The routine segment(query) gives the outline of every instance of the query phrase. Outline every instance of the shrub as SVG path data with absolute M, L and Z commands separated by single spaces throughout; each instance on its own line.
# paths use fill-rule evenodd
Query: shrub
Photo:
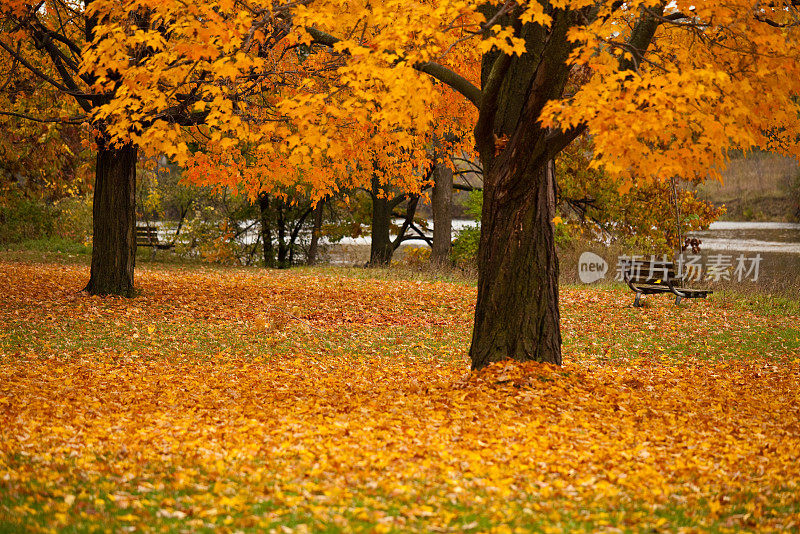
M 20 196 L 13 196 L 5 199 L 4 203 L 0 203 L 0 244 L 18 243 L 22 241 L 46 237 L 52 233 L 55 216 L 55 211 L 52 206 L 48 205 L 42 201 L 31 200 Z
M 206 206 L 195 211 L 193 215 L 185 221 L 181 234 L 181 239 L 176 243 L 175 252 L 180 256 L 186 258 L 200 258 L 205 262 L 233 265 L 245 263 L 247 247 L 235 236 L 239 233 L 230 220 L 222 216 L 211 206 Z
M 93 216 L 92 211 L 92 198 L 88 196 L 61 199 L 56 205 L 57 214 L 54 223 L 53 234 L 60 238 L 77 243 L 87 244 L 91 241 Z
M 465 212 L 473 218 L 477 220 L 480 220 L 482 216 L 483 194 L 483 190 L 472 190 L 464 204 Z
M 459 231 L 453 242 L 451 249 L 451 259 L 456 265 L 463 266 L 473 265 L 477 264 L 477 256 L 481 230 L 479 224 L 473 226 L 467 227 Z
M 464 202 L 465 213 L 476 220 L 475 226 L 468 226 L 457 232 L 451 246 L 450 257 L 454 264 L 462 268 L 469 267 L 473 267 L 477 265 L 477 259 L 478 247 L 480 239 L 480 221 L 482 212 L 483 198 L 483 190 L 471 190 L 467 199 Z
M 575 239 L 575 232 L 578 230 L 567 224 L 561 223 L 555 225 L 554 238 L 555 243 L 558 248 L 566 248 L 571 246 Z

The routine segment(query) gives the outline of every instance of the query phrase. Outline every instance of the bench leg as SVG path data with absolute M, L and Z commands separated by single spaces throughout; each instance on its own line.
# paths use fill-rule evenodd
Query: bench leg
M 675 301 L 676 307 L 678 304 L 679 306 L 682 299 L 683 298 L 679 295 L 677 295 Z
M 642 307 L 642 305 L 640 299 L 640 298 L 642 294 L 639 292 L 637 292 L 635 298 L 635 300 L 633 304 L 634 307 Z

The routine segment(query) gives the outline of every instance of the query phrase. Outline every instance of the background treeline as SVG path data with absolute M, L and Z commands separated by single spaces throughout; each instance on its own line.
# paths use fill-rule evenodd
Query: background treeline
M 220 263 L 280 267 L 331 260 L 331 250 L 337 250 L 334 260 L 349 264 L 369 257 L 370 264 L 387 264 L 401 256 L 407 262 L 423 264 L 430 260 L 433 192 L 438 169 L 449 169 L 452 189 L 446 217 L 475 221 L 453 233 L 447 261 L 463 268 L 473 267 L 479 241 L 482 200 L 481 167 L 466 155 L 431 162 L 429 184 L 414 194 L 376 183 L 372 189 L 345 190 L 314 203 L 311 192 L 288 188 L 256 197 L 226 188 L 195 185 L 184 179 L 184 172 L 164 158 L 140 162 L 137 178 L 137 219 L 141 225 L 158 225 L 160 241 L 170 247 L 157 253 L 158 259 L 197 260 Z M 600 171 L 588 168 L 593 146 L 589 137 L 579 140 L 555 162 L 558 185 L 558 211 L 563 223 L 557 226 L 557 243 L 562 252 L 581 248 L 588 242 L 599 242 L 633 250 L 668 251 L 677 245 L 677 234 L 704 227 L 719 216 L 737 220 L 800 220 L 800 171 L 793 160 L 759 152 L 734 158 L 725 174 L 725 183 L 678 183 L 644 184 L 627 194 L 620 194 L 619 184 Z M 5 132 L 0 139 L 0 245 L 87 254 L 91 248 L 93 154 L 82 140 L 81 127 L 20 122 L 18 130 Z M 344 238 L 372 236 L 370 255 L 356 247 L 334 247 Z M 683 220 L 676 221 L 676 195 Z M 154 248 L 140 252 L 145 256 L 157 256 Z

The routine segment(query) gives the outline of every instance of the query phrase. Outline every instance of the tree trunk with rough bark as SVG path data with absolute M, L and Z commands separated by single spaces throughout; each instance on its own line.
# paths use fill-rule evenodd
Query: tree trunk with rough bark
M 321 227 L 323 222 L 323 213 L 325 200 L 323 199 L 318 202 L 314 209 L 314 216 L 312 228 L 312 234 L 307 257 L 307 265 L 313 265 L 316 263 L 318 254 L 319 239 L 321 231 Z
M 558 294 L 558 262 L 554 242 L 555 188 L 552 162 L 556 155 L 584 130 L 583 124 L 560 131 L 540 127 L 541 112 L 548 101 L 561 98 L 570 72 L 568 58 L 573 45 L 567 37 L 570 28 L 598 16 L 598 5 L 590 5 L 578 10 L 563 10 L 546 6 L 552 21 L 548 28 L 535 24 L 519 24 L 519 12 L 501 17 L 501 23 L 514 26 L 518 36 L 525 41 L 526 53 L 520 56 L 507 56 L 494 49 L 483 55 L 481 73 L 481 95 L 475 137 L 484 172 L 484 197 L 481 240 L 479 246 L 479 276 L 475 323 L 470 353 L 473 369 L 479 369 L 493 362 L 509 358 L 561 364 Z M 660 23 L 658 14 L 668 5 L 664 1 L 654 14 L 652 7 L 642 7 L 628 37 L 628 48 L 637 53 L 619 58 L 619 71 L 635 70 L 641 56 L 650 45 Z M 488 2 L 479 8 L 488 21 L 499 12 L 500 6 Z
M 558 293 L 558 259 L 556 253 L 552 220 L 554 216 L 554 183 L 550 165 L 534 161 L 520 169 L 507 164 L 496 168 L 484 191 L 481 237 L 479 249 L 479 276 L 478 297 L 470 355 L 473 369 L 480 369 L 490 363 L 510 358 L 561 364 L 561 345 Z
M 390 237 L 391 221 L 391 213 L 390 200 L 384 196 L 378 194 L 372 193 L 372 225 L 370 255 L 369 266 L 384 266 L 390 263 L 394 250 Z
M 547 101 L 561 96 L 569 73 L 566 61 L 571 47 L 566 35 L 574 15 L 558 11 L 549 30 L 536 25 L 525 25 L 520 33 L 526 42 L 528 54 L 513 57 L 501 55 L 494 50 L 483 57 L 482 76 L 483 99 L 475 132 L 476 143 L 484 171 L 484 192 L 481 233 L 478 255 L 479 277 L 474 329 L 470 351 L 472 369 L 480 369 L 493 362 L 510 359 L 561 364 L 561 344 L 558 296 L 558 265 L 554 237 L 554 179 L 550 162 L 560 148 L 548 142 L 548 132 L 537 124 L 542 108 Z
M 433 215 L 433 241 L 430 262 L 435 265 L 443 265 L 449 263 L 449 259 L 452 236 L 452 207 L 453 185 L 453 170 L 440 161 L 435 168 L 434 185 L 431 199 Z
M 133 144 L 117 147 L 109 146 L 105 140 L 99 140 L 95 176 L 95 187 L 93 199 L 93 241 L 90 279 L 85 289 L 90 295 L 116 295 L 131 297 L 134 293 L 134 273 L 136 249 L 135 220 L 135 196 L 137 149 Z
M 275 265 L 275 256 L 272 242 L 271 221 L 271 215 L 269 209 L 269 195 L 265 193 L 260 193 L 258 197 L 259 207 L 261 236 L 263 251 L 263 255 L 264 259 L 263 264 L 265 268 L 273 268 Z

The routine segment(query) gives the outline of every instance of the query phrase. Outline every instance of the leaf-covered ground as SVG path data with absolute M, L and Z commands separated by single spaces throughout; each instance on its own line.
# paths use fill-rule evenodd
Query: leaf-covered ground
M 395 531 L 686 531 L 797 530 L 800 526 L 800 331 L 797 307 L 746 306 L 726 295 L 676 308 L 668 298 L 652 298 L 647 309 L 631 309 L 631 293 L 618 289 L 563 288 L 562 295 L 565 366 L 498 364 L 480 373 L 469 373 L 466 356 L 476 289 L 469 283 L 387 279 L 379 273 L 329 269 L 274 271 L 147 266 L 136 271 L 141 296 L 131 300 L 90 298 L 75 292 L 87 278 L 86 266 L 0 262 L 0 532 L 33 531 Z

